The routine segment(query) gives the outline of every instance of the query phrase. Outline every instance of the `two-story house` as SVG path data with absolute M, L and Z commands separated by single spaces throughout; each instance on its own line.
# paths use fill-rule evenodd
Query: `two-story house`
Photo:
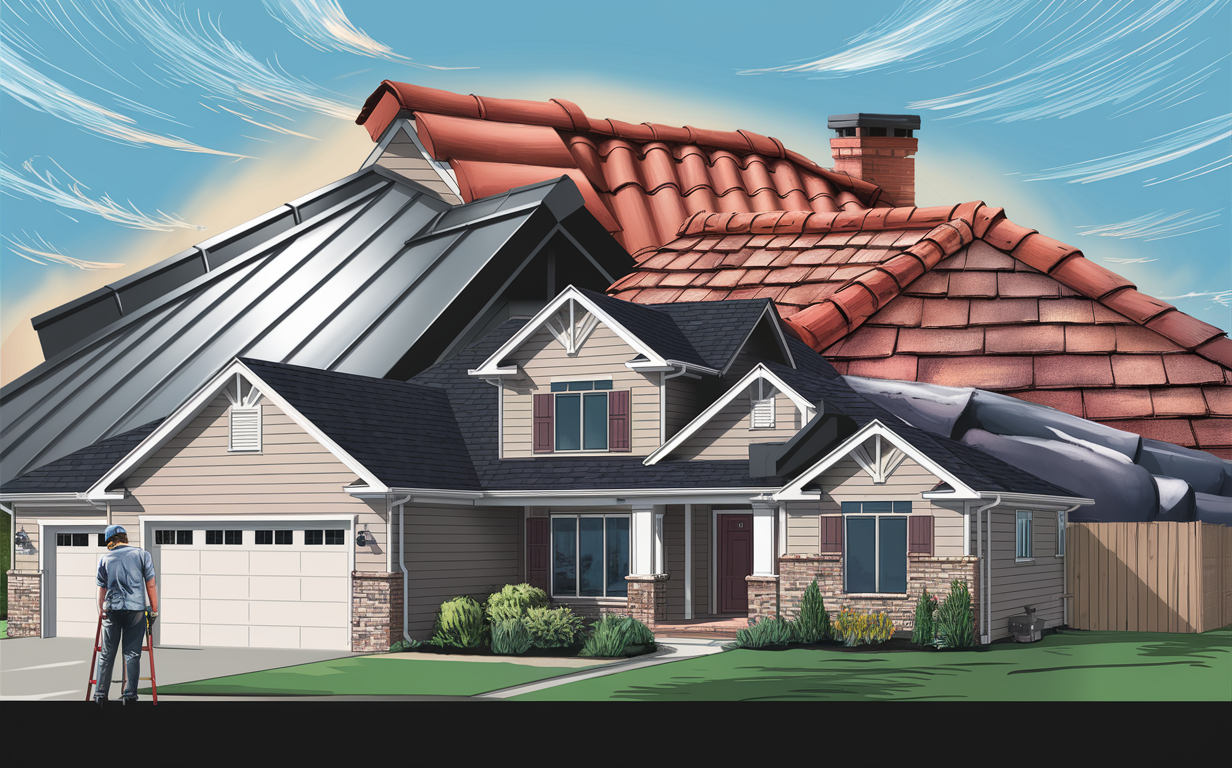
M 31 545 L 17 560 L 9 620 L 35 635 L 88 635 L 93 629 L 91 566 L 104 525 L 119 523 L 154 556 L 163 607 L 155 642 L 168 644 L 384 650 L 401 637 L 428 638 L 439 602 L 463 593 L 481 597 L 503 584 L 530 581 L 585 615 L 626 612 L 651 625 L 794 612 L 805 585 L 818 577 L 828 604 L 887 611 L 904 630 L 921 589 L 943 594 L 954 577 L 970 584 L 984 641 L 1006 636 L 1006 618 L 1030 602 L 1051 626 L 1063 623 L 1063 515 L 1087 500 L 961 442 L 920 429 L 853 389 L 819 354 L 786 332 L 769 300 L 638 305 L 570 286 L 530 318 L 512 318 L 456 354 L 405 382 L 241 358 L 221 368 L 166 418 L 48 464 L 3 486 Z

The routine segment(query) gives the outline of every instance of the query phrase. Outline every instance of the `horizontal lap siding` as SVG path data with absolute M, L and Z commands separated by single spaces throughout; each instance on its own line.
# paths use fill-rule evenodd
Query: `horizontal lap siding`
M 786 506 L 787 522 L 787 549 L 786 554 L 795 554 L 814 555 L 819 552 L 819 513 L 820 505 L 816 502 L 788 502 Z
M 467 594 L 480 602 L 506 584 L 519 583 L 519 528 L 522 518 L 522 509 L 517 507 L 486 509 L 474 507 L 439 508 L 408 506 L 404 514 L 406 529 L 402 537 L 408 574 L 407 603 L 410 637 L 423 640 L 429 639 L 440 603 Z
M 704 505 L 692 505 L 693 531 L 693 586 L 694 618 L 702 617 L 710 614 L 710 565 L 711 535 L 710 531 L 711 507 Z
M 698 415 L 697 388 L 694 382 L 680 377 L 672 379 L 667 379 L 665 384 L 666 390 L 665 397 L 666 417 L 666 439 L 671 438 Z
M 1055 556 L 1056 536 L 1056 512 L 1033 511 L 1034 562 L 1016 562 L 1016 510 L 999 508 L 991 512 L 992 538 L 991 556 L 986 545 L 984 555 L 992 558 L 990 628 L 992 640 L 1009 637 L 1008 620 L 1010 616 L 1023 614 L 1025 605 L 1034 605 L 1037 617 L 1045 621 L 1045 627 L 1059 626 L 1064 619 L 1061 596 L 1064 591 L 1064 560 Z M 977 555 L 976 526 L 973 520 L 971 527 L 971 554 Z M 985 513 L 984 525 L 989 525 L 989 514 Z
M 636 352 L 601 323 L 591 334 L 577 356 L 571 358 L 545 327 L 536 333 L 506 360 L 520 368 L 522 375 L 515 379 L 506 379 L 502 388 L 503 406 L 503 456 L 507 458 L 536 456 L 532 444 L 532 406 L 534 394 L 550 393 L 551 378 L 584 378 L 588 376 L 611 376 L 614 390 L 631 390 L 631 425 L 632 451 L 615 455 L 648 455 L 659 446 L 660 424 L 658 374 L 641 374 L 629 370 L 624 364 L 636 356 Z M 562 455 L 577 455 L 584 452 L 571 451 Z
M 272 402 L 262 402 L 262 450 L 258 453 L 228 452 L 229 400 L 221 394 L 170 441 L 126 478 L 125 483 L 132 498 L 112 505 L 113 520 L 127 528 L 132 542 L 140 515 L 285 515 L 289 517 L 332 514 L 358 515 L 358 530 L 366 530 L 370 544 L 356 550 L 356 571 L 385 572 L 388 542 L 382 501 L 366 503 L 341 490 L 356 480 L 356 475 Z
M 684 548 L 685 534 L 685 518 L 683 505 L 666 505 L 663 522 L 664 556 L 666 568 L 669 578 L 666 584 L 667 616 L 668 620 L 682 620 L 685 614 L 685 554 Z
M 757 390 L 755 384 L 752 389 L 741 393 L 678 447 L 672 454 L 676 459 L 733 460 L 748 459 L 748 444 L 756 442 L 787 442 L 798 432 L 801 426 L 799 412 L 794 403 L 782 393 L 775 394 L 776 425 L 774 429 L 750 429 L 752 402 L 749 395 Z
M 441 179 L 437 172 L 424 158 L 415 143 L 400 129 L 375 164 L 389 169 L 428 188 L 450 203 L 457 204 L 461 202 L 456 195 Z

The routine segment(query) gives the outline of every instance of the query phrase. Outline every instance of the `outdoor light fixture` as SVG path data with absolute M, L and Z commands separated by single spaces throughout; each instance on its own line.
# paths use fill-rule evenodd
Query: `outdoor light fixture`
M 24 529 L 15 534 L 15 544 L 23 549 L 28 547 L 30 543 L 29 535 L 25 533 Z
M 361 530 L 357 534 L 356 540 L 357 546 L 363 547 L 367 546 L 366 531 Z

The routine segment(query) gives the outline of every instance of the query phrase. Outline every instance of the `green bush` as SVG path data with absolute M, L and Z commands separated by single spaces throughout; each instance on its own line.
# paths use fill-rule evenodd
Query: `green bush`
M 403 639 L 395 642 L 390 648 L 390 652 L 396 652 L 411 651 L 423 644 L 419 641 L 413 639 L 409 640 Z
M 852 646 L 883 643 L 891 638 L 894 630 L 892 622 L 886 614 L 882 613 L 867 615 L 844 607 L 840 611 L 833 627 L 834 639 L 840 641 L 846 646 Z
M 500 591 L 490 595 L 486 604 L 486 613 L 488 621 L 492 624 L 508 619 L 520 619 L 530 607 L 547 607 L 548 599 L 545 591 L 525 583 L 514 585 L 505 585 Z
M 915 609 L 912 643 L 919 645 L 932 645 L 935 638 L 935 621 L 934 614 L 937 608 L 937 601 L 936 596 L 932 595 L 925 589 L 919 599 Z
M 642 623 L 631 617 L 607 615 L 593 625 L 592 630 L 579 656 L 612 657 L 630 655 L 641 647 L 653 647 L 655 643 L 653 632 Z
M 959 580 L 952 580 L 950 593 L 937 609 L 935 616 L 935 630 L 936 636 L 935 645 L 939 648 L 965 648 L 974 646 L 974 625 L 971 607 L 970 595 L 966 582 Z
M 462 596 L 442 603 L 437 616 L 433 636 L 429 642 L 434 646 L 441 647 L 474 648 L 483 645 L 486 632 L 482 607 L 470 597 Z
M 530 635 L 534 647 L 541 648 L 569 647 L 582 635 L 584 628 L 584 619 L 573 614 L 572 610 L 566 607 L 551 609 L 544 607 L 530 607 L 521 619 Z
M 737 631 L 737 641 L 730 647 L 739 648 L 763 648 L 773 646 L 781 646 L 790 644 L 797 641 L 796 628 L 791 621 L 775 617 L 762 617 L 757 621 L 744 628 Z
M 798 642 L 806 644 L 817 644 L 830 640 L 831 630 L 829 614 L 824 610 L 824 604 L 816 578 L 803 593 L 800 614 L 795 623 L 795 630 Z
M 491 648 L 494 653 L 504 655 L 517 655 L 526 653 L 532 646 L 532 639 L 531 634 L 521 619 L 514 618 L 495 621 L 491 625 Z

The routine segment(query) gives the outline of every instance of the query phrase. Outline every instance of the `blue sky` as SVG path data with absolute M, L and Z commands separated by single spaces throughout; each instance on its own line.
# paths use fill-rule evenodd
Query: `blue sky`
M 1004 207 L 1012 220 L 1082 249 L 1087 257 L 1206 322 L 1232 330 L 1232 12 L 1228 0 L 1066 1 L 779 2 L 762 11 L 747 3 L 446 3 L 273 0 L 169 5 L 154 1 L 4 0 L 0 10 L 0 160 L 0 369 L 7 382 L 42 361 L 29 318 L 176 253 L 357 169 L 373 146 L 353 116 L 383 78 L 487 96 L 575 101 L 591 116 L 764 133 L 824 165 L 830 165 L 827 115 L 861 111 L 921 114 L 917 160 L 917 205 L 948 204 L 977 200 Z

